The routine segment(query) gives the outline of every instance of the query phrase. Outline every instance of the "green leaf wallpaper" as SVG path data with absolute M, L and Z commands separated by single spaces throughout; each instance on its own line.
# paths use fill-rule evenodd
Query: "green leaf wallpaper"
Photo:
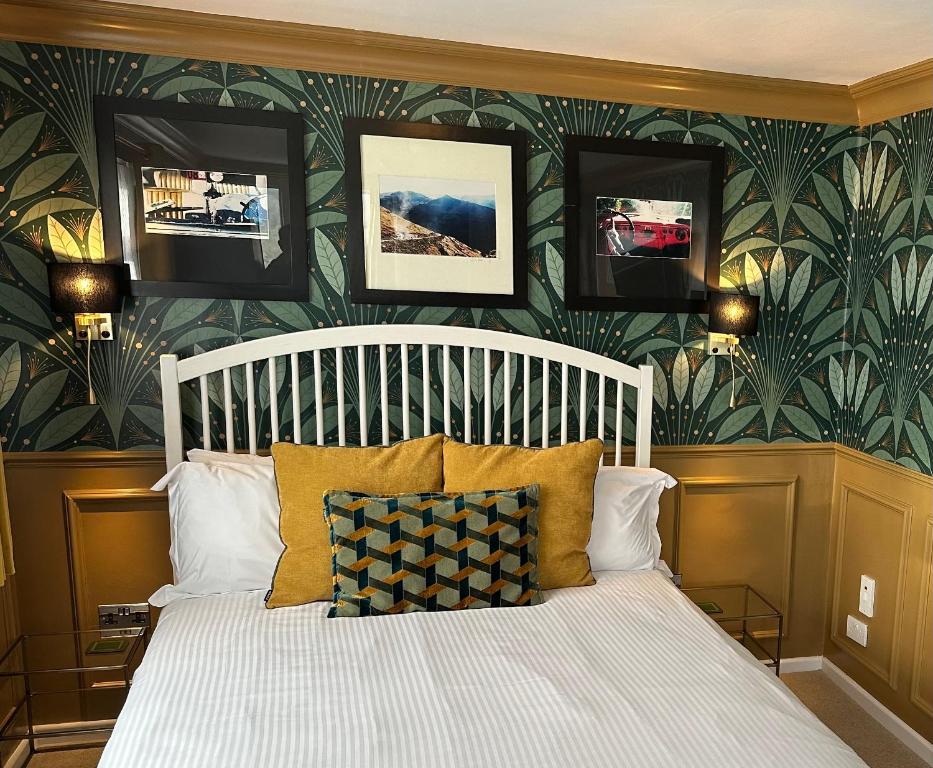
M 411 322 L 478 326 L 549 338 L 635 363 L 655 365 L 654 441 L 663 444 L 836 440 L 922 471 L 933 472 L 928 425 L 933 424 L 933 311 L 933 112 L 918 113 L 865 129 L 460 87 L 91 50 L 0 42 L 0 439 L 6 451 L 159 448 L 161 437 L 158 355 L 170 351 L 186 354 L 288 331 L 345 324 Z M 154 299 L 130 300 L 118 318 L 118 341 L 94 346 L 94 379 L 99 406 L 87 406 L 82 348 L 72 339 L 67 318 L 53 317 L 47 306 L 45 261 L 103 258 L 91 99 L 94 93 L 298 112 L 304 117 L 311 303 Z M 347 298 L 345 248 L 347 233 L 340 125 L 344 115 L 522 129 L 529 133 L 529 307 L 523 311 L 352 305 Z M 728 361 L 704 355 L 705 318 L 689 315 L 568 311 L 563 308 L 563 137 L 571 133 L 725 145 L 727 152 L 722 267 L 722 287 L 762 295 L 763 320 L 760 334 L 742 344 L 735 409 L 729 408 Z M 270 393 L 263 366 L 257 366 L 259 400 L 265 408 L 259 431 L 269 433 L 268 403 L 278 398 L 284 436 L 292 432 L 288 377 L 279 371 L 279 391 Z M 200 434 L 198 392 L 184 391 L 189 444 Z M 335 430 L 335 383 L 328 367 L 324 384 L 326 428 Z M 370 428 L 376 433 L 380 422 L 377 369 L 368 386 Z M 216 443 L 221 444 L 219 382 L 209 387 Z M 531 395 L 536 425 L 541 420 L 542 385 L 536 380 Z M 398 393 L 391 393 L 389 418 L 396 432 L 401 421 Z M 496 395 L 497 431 L 503 431 L 501 392 Z M 238 399 L 246 388 L 241 375 L 233 377 Z M 350 365 L 347 384 L 351 398 L 357 385 Z M 421 398 L 420 381 L 413 381 L 413 398 Z M 455 393 L 464 390 L 458 374 L 452 383 Z
M 846 208 L 852 211 L 849 264 L 846 277 L 849 295 L 845 323 L 842 330 L 843 348 L 831 361 L 830 374 L 833 407 L 837 410 L 838 439 L 845 444 L 930 474 L 933 424 L 933 349 L 933 296 L 933 111 L 927 110 L 875 125 L 865 131 L 866 145 L 846 154 L 843 175 Z

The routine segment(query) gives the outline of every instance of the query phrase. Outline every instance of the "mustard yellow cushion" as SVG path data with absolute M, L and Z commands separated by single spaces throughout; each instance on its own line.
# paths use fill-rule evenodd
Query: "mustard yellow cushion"
M 335 489 L 375 494 L 442 491 L 442 434 L 397 443 L 389 447 L 338 447 L 304 446 L 287 443 L 276 443 L 272 447 L 281 510 L 279 528 L 285 548 L 279 560 L 265 606 L 272 608 L 296 605 L 321 600 L 331 600 L 333 596 L 332 553 L 330 531 L 323 514 L 323 499 L 325 492 Z
M 603 449 L 603 441 L 596 439 L 545 449 L 536 449 L 517 446 L 464 445 L 448 438 L 443 442 L 444 492 L 459 492 L 487 488 L 510 488 L 539 484 L 538 539 L 538 579 L 542 589 L 589 585 L 594 583 L 586 550 L 591 532 L 595 479 Z

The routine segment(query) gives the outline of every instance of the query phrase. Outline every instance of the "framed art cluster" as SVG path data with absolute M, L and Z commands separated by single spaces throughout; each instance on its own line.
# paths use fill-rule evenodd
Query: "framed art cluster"
M 525 136 L 521 131 L 345 119 L 344 130 L 350 231 L 348 247 L 351 293 L 353 302 L 452 306 L 523 307 L 527 302 L 527 248 L 525 244 Z M 709 291 L 718 290 L 724 154 L 723 148 L 568 135 L 565 156 L 565 303 L 569 309 L 624 311 L 704 312 Z
M 302 117 L 296 113 L 98 96 L 95 102 L 106 254 L 129 265 L 132 294 L 302 301 L 309 298 Z M 526 216 L 527 135 L 519 130 L 347 118 L 343 120 L 347 224 L 346 251 L 350 299 L 355 303 L 473 307 L 520 308 L 527 305 L 528 259 Z M 570 135 L 565 142 L 565 304 L 570 309 L 623 311 L 704 312 L 709 291 L 718 290 L 724 149 L 716 147 Z

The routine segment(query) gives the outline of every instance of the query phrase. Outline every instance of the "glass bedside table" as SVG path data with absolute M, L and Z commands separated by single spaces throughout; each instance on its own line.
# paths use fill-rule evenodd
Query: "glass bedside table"
M 780 674 L 781 649 L 783 630 L 783 613 L 748 584 L 684 588 L 680 590 L 735 639 L 775 671 L 776 676 Z M 771 630 L 765 629 L 771 623 Z M 773 629 L 776 622 L 776 635 Z M 770 651 L 766 644 L 772 646 Z
M 28 744 L 27 762 L 36 753 L 71 748 L 82 735 L 99 736 L 111 731 L 131 685 L 132 677 L 142 658 L 147 640 L 146 629 L 114 636 L 114 630 L 94 630 L 47 634 L 26 634 L 19 636 L 0 658 L 0 690 L 9 696 L 13 709 L 0 725 L 0 741 L 19 741 Z M 68 746 L 55 745 L 64 738 L 70 742 Z

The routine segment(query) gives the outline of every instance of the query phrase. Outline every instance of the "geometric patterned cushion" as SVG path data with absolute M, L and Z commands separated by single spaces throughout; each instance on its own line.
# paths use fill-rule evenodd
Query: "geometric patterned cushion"
M 340 491 L 329 491 L 324 498 L 324 514 L 331 530 L 333 553 L 334 599 L 328 617 L 368 616 L 417 611 L 433 611 L 535 605 L 541 601 L 537 578 L 537 484 L 515 490 L 456 493 L 414 493 L 386 496 Z

